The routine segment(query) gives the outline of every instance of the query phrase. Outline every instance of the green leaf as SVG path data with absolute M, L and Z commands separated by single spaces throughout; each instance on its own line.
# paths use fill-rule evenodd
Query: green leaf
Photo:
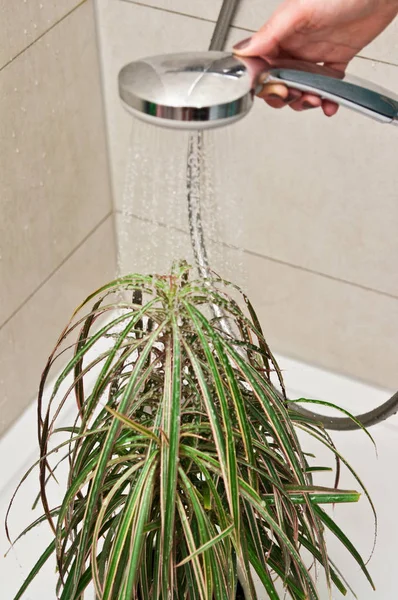
M 340 412 L 347 416 L 349 418 L 357 425 L 358 429 L 362 430 L 369 438 L 377 452 L 376 444 L 374 439 L 366 427 L 364 427 L 360 421 L 348 411 L 336 405 L 336 404 L 324 401 L 302 398 L 293 400 L 289 399 L 289 403 L 311 404 L 315 404 L 326 407 L 331 408 Z
M 177 499 L 177 505 L 181 523 L 184 531 L 187 547 L 193 557 L 192 562 L 195 576 L 191 579 L 194 581 L 197 592 L 202 600 L 206 598 L 206 578 L 197 554 L 196 553 L 197 548 L 195 544 L 195 537 L 193 533 L 190 521 L 185 511 L 185 508 L 179 496 Z
M 100 532 L 102 528 L 104 519 L 115 496 L 128 480 L 132 478 L 133 474 L 140 469 L 144 467 L 146 461 L 142 460 L 134 465 L 118 478 L 115 484 L 107 495 L 96 520 L 92 538 L 91 559 L 93 580 L 98 597 L 102 595 L 102 583 L 100 579 L 100 565 L 97 559 L 97 547 L 100 536 Z M 109 551 L 108 558 L 110 553 Z
M 161 458 L 160 487 L 161 499 L 161 553 L 162 557 L 161 576 L 162 595 L 166 599 L 169 587 L 174 588 L 173 583 L 169 581 L 171 571 L 170 564 L 172 551 L 177 493 L 177 483 L 179 456 L 181 397 L 181 352 L 178 325 L 173 315 L 171 334 L 172 338 L 166 347 L 164 388 L 162 417 Z
M 121 560 L 124 549 L 129 536 L 131 536 L 132 544 L 129 556 L 130 568 L 134 569 L 131 577 L 135 574 L 143 543 L 145 516 L 147 514 L 149 497 L 152 492 L 153 480 L 155 471 L 158 452 L 156 451 L 149 457 L 143 468 L 135 486 L 132 488 L 125 506 L 115 537 L 110 556 L 101 600 L 112 600 L 117 592 L 119 597 L 124 599 L 120 594 L 120 590 L 115 590 L 115 579 L 119 570 L 123 564 Z M 129 584 L 130 586 L 134 582 L 127 573 Z
M 125 425 L 130 428 L 142 434 L 150 439 L 154 441 L 160 446 L 160 440 L 151 430 L 140 424 L 134 421 L 128 417 L 114 410 L 108 406 L 104 408 L 113 416 Z
M 239 539 L 240 517 L 238 488 L 237 487 L 237 466 L 235 448 L 233 440 L 231 416 L 221 377 L 208 342 L 200 326 L 203 323 L 206 327 L 206 322 L 202 314 L 194 308 L 187 304 L 186 307 L 188 312 L 196 326 L 196 331 L 201 342 L 206 356 L 217 394 L 220 403 L 224 429 L 226 450 L 225 456 L 226 460 L 225 465 L 220 466 L 225 474 L 225 481 L 229 484 L 226 489 L 228 499 L 230 504 L 236 530 L 237 539 Z M 217 338 L 212 334 L 213 341 L 217 344 Z
M 234 526 L 232 523 L 229 527 L 200 547 L 193 553 L 191 554 L 182 561 L 176 565 L 177 568 L 192 560 L 196 556 L 208 550 L 218 543 L 230 534 L 234 530 Z
M 128 551 L 128 559 L 126 567 L 126 583 L 124 587 L 123 594 L 118 596 L 121 600 L 130 600 L 134 596 L 133 592 L 137 579 L 140 561 L 146 537 L 145 525 L 148 519 L 150 513 L 152 498 L 154 490 L 154 483 L 155 473 L 158 466 L 156 462 L 151 469 L 141 491 L 140 502 L 134 518 L 133 526 L 131 528 L 131 542 Z

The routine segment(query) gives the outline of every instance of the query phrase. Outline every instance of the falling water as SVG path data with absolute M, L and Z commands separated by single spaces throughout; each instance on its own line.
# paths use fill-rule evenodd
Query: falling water
M 190 241 L 187 204 L 188 193 L 194 194 L 199 207 L 210 267 L 221 276 L 243 282 L 242 252 L 237 249 L 241 246 L 242 222 L 239 209 L 240 202 L 234 177 L 235 150 L 233 144 L 233 134 L 225 130 L 205 131 L 201 143 L 189 146 L 189 139 L 197 139 L 196 134 L 159 128 L 134 120 L 126 163 L 125 185 L 121 205 L 117 210 L 117 223 L 119 243 L 118 254 L 119 274 L 133 271 L 154 272 L 168 272 L 172 261 L 185 258 L 192 265 L 195 260 Z
M 137 121 L 133 121 L 129 150 L 127 156 L 125 182 L 122 204 L 117 215 L 117 222 L 119 242 L 118 263 L 120 273 L 135 271 L 152 272 L 167 271 L 173 259 L 186 258 L 186 228 L 182 212 L 186 203 L 185 162 L 186 158 L 187 136 L 183 133 L 160 129 Z
M 203 174 L 204 178 L 202 200 L 203 225 L 206 239 L 208 244 L 213 239 L 216 243 L 210 243 L 210 263 L 212 268 L 222 276 L 245 287 L 246 282 L 243 261 L 244 257 L 243 248 L 244 220 L 242 206 L 243 199 L 241 195 L 243 186 L 239 185 L 237 166 L 239 159 L 235 127 L 226 128 L 205 131 L 203 154 Z

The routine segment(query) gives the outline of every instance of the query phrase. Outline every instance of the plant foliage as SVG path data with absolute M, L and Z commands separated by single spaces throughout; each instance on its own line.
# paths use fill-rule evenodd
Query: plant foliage
M 322 566 L 328 581 L 345 594 L 346 584 L 328 556 L 324 530 L 330 529 L 356 560 L 371 583 L 366 567 L 355 548 L 321 505 L 359 500 L 358 492 L 316 487 L 311 477 L 314 471 L 297 438 L 298 426 L 324 443 L 339 461 L 339 456 L 323 427 L 295 415 L 285 396 L 281 372 L 269 349 L 252 306 L 242 294 L 245 310 L 240 308 L 235 287 L 217 279 L 211 283 L 190 280 L 188 266 L 179 263 L 168 276 L 129 275 L 106 285 L 82 303 L 59 339 L 43 373 L 38 404 L 40 455 L 40 495 L 45 514 L 32 525 L 48 520 L 55 538 L 40 558 L 15 599 L 20 598 L 49 556 L 55 555 L 59 578 L 56 597 L 62 600 L 81 600 L 88 586 L 93 583 L 97 600 L 235 599 L 238 572 L 247 599 L 256 598 L 252 575 L 254 569 L 272 600 L 283 598 L 274 581 L 278 577 L 293 600 L 319 599 L 310 561 Z M 60 463 L 53 462 L 61 449 L 68 464 L 68 482 L 61 506 L 52 506 L 47 489 Z M 52 387 L 48 402 L 43 391 L 57 365 L 57 357 L 66 351 L 73 345 L 73 354 Z M 226 338 L 212 314 L 211 305 L 222 307 L 235 333 L 233 338 Z M 59 414 L 75 402 L 75 421 L 67 427 L 58 427 Z

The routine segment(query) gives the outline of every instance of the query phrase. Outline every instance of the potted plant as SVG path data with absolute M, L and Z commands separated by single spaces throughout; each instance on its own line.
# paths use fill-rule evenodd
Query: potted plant
M 358 501 L 358 492 L 314 486 L 313 472 L 322 468 L 311 463 L 298 439 L 298 428 L 318 438 L 339 461 L 341 457 L 323 427 L 295 413 L 285 395 L 282 374 L 269 349 L 250 301 L 232 285 L 215 278 L 212 282 L 191 280 L 186 263 L 175 265 L 168 276 L 129 275 L 109 283 L 83 302 L 61 335 L 43 373 L 38 400 L 40 495 L 45 514 L 33 524 L 48 520 L 54 536 L 14 599 L 20 598 L 44 563 L 54 554 L 59 576 L 56 597 L 62 600 L 82 599 L 91 584 L 98 600 L 233 599 L 237 594 L 238 578 L 246 599 L 257 598 L 251 573 L 256 572 L 271 600 L 283 598 L 275 583 L 276 575 L 293 600 L 320 598 L 308 560 L 302 557 L 302 550 L 324 569 L 328 584 L 345 593 L 347 585 L 329 557 L 325 541 L 325 530 L 330 530 L 349 551 L 373 586 L 364 562 L 348 538 L 321 505 Z M 52 507 L 47 489 L 64 459 L 69 467 L 62 504 Z M 47 403 L 43 392 L 60 355 L 72 346 L 74 352 L 53 385 Z M 227 338 L 210 309 L 221 308 L 234 334 Z M 73 402 L 76 414 L 67 428 L 56 426 L 61 412 Z M 57 465 L 61 449 L 67 452 Z

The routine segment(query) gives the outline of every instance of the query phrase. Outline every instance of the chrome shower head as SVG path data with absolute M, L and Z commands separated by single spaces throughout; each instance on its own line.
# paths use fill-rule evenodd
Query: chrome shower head
M 119 94 L 125 109 L 142 120 L 166 127 L 185 129 L 200 129 L 218 127 L 233 123 L 245 116 L 252 107 L 254 96 L 251 75 L 245 63 L 227 52 L 204 52 L 173 54 L 150 57 L 126 65 L 119 73 Z
M 229 53 L 211 51 L 190 53 L 168 54 L 151 57 L 127 64 L 119 73 L 119 93 L 124 106 L 130 113 L 142 120 L 166 127 L 191 130 L 213 128 L 227 125 L 238 121 L 250 111 L 256 94 L 265 83 L 281 83 L 289 87 L 318 95 L 384 123 L 398 124 L 398 97 L 393 93 L 369 82 L 317 65 L 291 60 L 281 60 L 271 64 L 260 58 L 240 58 Z

